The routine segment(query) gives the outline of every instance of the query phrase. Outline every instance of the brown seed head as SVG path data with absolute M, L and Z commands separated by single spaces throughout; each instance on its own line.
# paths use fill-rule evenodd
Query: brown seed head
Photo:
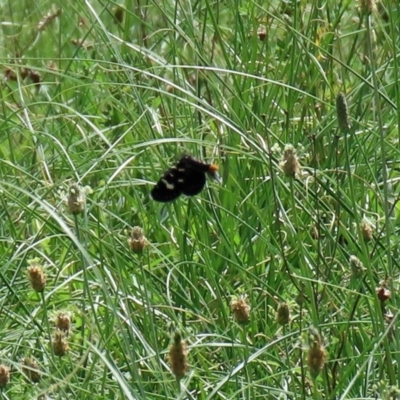
M 67 333 L 70 331 L 71 327 L 71 316 L 68 314 L 70 313 L 60 312 L 56 317 L 56 328 L 63 332 Z
M 61 357 L 65 355 L 68 351 L 69 350 L 68 343 L 66 338 L 66 334 L 62 331 L 61 330 L 57 330 L 54 334 L 53 338 L 52 343 L 53 350 L 55 355 Z
M 72 184 L 69 189 L 69 193 L 68 196 L 67 201 L 69 212 L 75 215 L 82 213 L 84 209 L 86 200 L 85 195 L 81 188 L 76 184 Z
M 379 286 L 381 287 L 376 288 L 376 291 L 378 298 L 382 303 L 391 298 L 391 291 L 388 289 L 383 285 Z
M 365 268 L 363 264 L 359 258 L 353 255 L 351 255 L 349 259 L 349 262 L 350 264 L 353 277 L 358 278 L 362 277 L 364 273 L 365 269 Z
M 361 10 L 363 14 L 369 14 L 373 13 L 376 9 L 376 4 L 375 0 L 360 0 L 360 4 Z
M 267 31 L 265 26 L 260 26 L 257 30 L 257 34 L 258 38 L 262 41 L 264 41 L 267 36 Z
M 326 351 L 322 343 L 316 340 L 310 345 L 308 352 L 307 359 L 307 364 L 309 368 L 312 378 L 315 379 L 319 374 L 323 368 L 325 363 L 326 357 Z
M 312 378 L 315 379 L 323 368 L 326 360 L 326 352 L 321 336 L 319 332 L 315 327 L 311 326 L 309 329 L 309 347 L 307 357 L 307 364 L 309 368 Z
M 37 363 L 33 358 L 29 357 L 28 357 L 23 360 L 22 365 L 22 369 L 27 378 L 33 383 L 39 383 L 41 379 L 41 375 L 38 364 Z
M 166 91 L 169 93 L 174 93 L 175 89 L 175 87 L 171 85 L 166 85 Z
M 46 277 L 43 271 L 42 266 L 37 263 L 37 262 L 33 260 L 33 261 L 30 262 L 30 265 L 27 270 L 28 274 L 28 278 L 30 282 L 31 286 L 36 292 L 40 293 L 44 291 L 46 284 Z
M 342 132 L 347 132 L 350 128 L 351 126 L 348 112 L 348 108 L 346 99 L 343 93 L 339 93 L 336 98 L 336 107 L 338 123 L 339 127 Z
M 236 297 L 231 300 L 230 305 L 231 311 L 237 323 L 243 325 L 248 323 L 250 319 L 250 315 L 251 307 L 248 301 L 246 296 L 242 295 L 243 296 Z
M 373 238 L 373 228 L 372 223 L 368 220 L 364 218 L 361 222 L 360 227 L 362 235 L 365 241 L 371 241 Z
M 280 303 L 278 306 L 276 316 L 277 322 L 281 325 L 285 325 L 289 323 L 290 321 L 290 310 L 288 305 L 286 304 L 288 303 Z
M 0 366 L 0 387 L 1 389 L 5 387 L 9 381 L 10 379 L 10 369 L 9 367 L 2 364 Z
M 186 343 L 181 337 L 180 333 L 176 332 L 174 336 L 173 343 L 170 348 L 169 355 L 169 362 L 171 366 L 171 371 L 175 376 L 177 380 L 182 379 L 187 372 L 189 368 L 187 362 L 187 348 Z
M 136 226 L 132 228 L 130 239 L 129 237 L 128 242 L 128 243 L 132 251 L 136 253 L 142 253 L 143 249 L 148 245 L 148 242 L 146 238 L 143 233 L 143 229 L 138 226 Z
M 49 13 L 45 16 L 42 18 L 37 27 L 37 31 L 39 32 L 45 30 L 46 27 L 55 19 L 61 14 L 61 9 L 59 9 L 54 12 L 55 13 Z
M 295 150 L 293 146 L 289 144 L 287 144 L 286 146 L 285 144 L 284 152 L 280 162 L 280 166 L 286 176 L 295 178 L 299 173 L 300 171 L 300 165 L 296 150 Z

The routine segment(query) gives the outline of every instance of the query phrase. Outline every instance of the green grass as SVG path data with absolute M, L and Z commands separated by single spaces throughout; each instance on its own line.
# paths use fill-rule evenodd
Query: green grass
M 370 16 L 351 1 L 169 1 L 81 2 L 1 0 L 0 58 L 4 73 L 1 87 L 0 146 L 0 363 L 10 368 L 11 379 L 0 394 L 5 399 L 394 399 L 400 384 L 400 337 L 398 333 L 400 260 L 398 189 L 400 128 L 399 58 L 400 50 L 400 3 L 386 0 Z M 209 180 L 202 194 L 165 205 L 154 202 L 149 195 L 153 184 L 183 152 L 220 165 L 221 185 Z M 179 382 L 171 372 L 168 356 L 176 330 L 187 343 L 189 370 Z M 54 353 L 55 317 L 61 312 L 72 316 L 71 330 L 65 338 L 70 348 L 62 358 Z M 82 214 L 71 215 L 65 202 L 72 183 L 85 187 L 86 203 Z M 295 179 L 284 174 L 281 160 L 285 145 L 294 145 L 302 168 Z M 33 261 L 40 265 L 47 276 L 44 292 L 35 292 L 26 274 Z M 149 244 L 140 255 L 133 252 L 127 243 L 132 226 L 141 226 Z M 231 300 L 245 298 L 251 307 L 248 325 L 238 324 L 231 310 Z M 346 96 L 351 128 L 339 129 L 335 99 L 340 92 Z M 324 367 L 311 373 L 308 355 L 311 348 L 327 354 Z M 32 383 L 23 362 L 28 358 L 35 358 L 41 374 L 39 383 Z M 282 326 L 277 321 L 277 307 L 283 302 L 290 307 L 290 322 Z M 356 256 L 365 267 L 357 271 L 351 266 L 350 256 Z M 365 223 L 372 225 L 373 237 L 368 241 L 363 239 Z M 391 290 L 385 302 L 378 295 L 378 288 Z

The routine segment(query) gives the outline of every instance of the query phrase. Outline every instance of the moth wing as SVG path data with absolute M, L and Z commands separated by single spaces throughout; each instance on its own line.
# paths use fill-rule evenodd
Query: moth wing
M 206 175 L 203 171 L 199 171 L 191 168 L 188 168 L 185 175 L 183 184 L 181 186 L 181 192 L 187 196 L 192 196 L 196 195 L 201 192 L 205 185 L 206 181 Z
M 151 190 L 151 195 L 154 200 L 160 202 L 169 202 L 174 200 L 179 197 L 182 193 L 181 186 L 178 182 L 179 178 L 178 177 L 178 171 L 175 166 L 169 169 L 157 183 L 155 187 Z

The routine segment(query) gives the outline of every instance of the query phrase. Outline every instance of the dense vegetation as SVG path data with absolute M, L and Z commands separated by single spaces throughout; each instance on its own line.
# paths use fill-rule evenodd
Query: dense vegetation
M 119 3 L 104 0 L 68 2 L 54 1 L 1 0 L 0 58 L 2 63 L 0 135 L 0 299 L 2 322 L 0 329 L 0 398 L 10 399 L 393 399 L 400 386 L 400 336 L 397 329 L 399 308 L 397 292 L 400 278 L 398 185 L 400 145 L 400 6 L 398 0 L 365 1 L 210 1 L 126 0 Z M 182 154 L 190 154 L 209 163 L 218 163 L 222 184 L 209 180 L 201 194 L 161 205 L 149 196 L 152 186 Z

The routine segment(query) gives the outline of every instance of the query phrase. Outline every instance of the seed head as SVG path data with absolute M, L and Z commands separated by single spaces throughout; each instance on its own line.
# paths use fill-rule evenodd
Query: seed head
M 372 222 L 365 218 L 361 221 L 360 227 L 362 235 L 365 241 L 371 241 L 373 238 L 373 227 Z
M 169 362 L 171 366 L 171 371 L 175 376 L 177 380 L 182 379 L 187 372 L 189 368 L 187 362 L 187 348 L 186 343 L 181 337 L 180 333 L 176 332 L 173 339 L 173 343 L 170 348 L 169 355 Z
M 28 274 L 28 278 L 30 282 L 31 286 L 36 292 L 40 293 L 44 291 L 46 284 L 46 277 L 44 273 L 41 265 L 37 263 L 37 260 L 30 260 L 30 265 L 27 270 Z
M 60 330 L 56 330 L 53 337 L 52 344 L 53 350 L 55 355 L 61 357 L 65 355 L 68 351 L 69 350 L 68 343 L 66 338 L 66 334 L 62 331 Z
M 376 288 L 376 292 L 379 300 L 383 303 L 387 300 L 391 298 L 391 292 L 386 286 L 386 281 L 382 281 L 381 283 L 380 281 L 380 286 Z
M 67 333 L 67 335 L 70 331 L 71 327 L 71 317 L 69 313 L 61 312 L 56 317 L 56 328 L 63 332 Z
M 300 171 L 300 165 L 296 150 L 292 145 L 288 144 L 286 146 L 285 144 L 284 152 L 280 162 L 280 166 L 286 176 L 295 178 L 299 173 Z
M 41 375 L 39 367 L 37 363 L 33 358 L 29 357 L 28 357 L 23 360 L 22 365 L 22 369 L 27 378 L 33 383 L 39 383 L 41 379 Z
M 308 351 L 307 362 L 312 378 L 315 379 L 319 374 L 323 368 L 325 363 L 326 357 L 326 351 L 323 345 L 317 341 L 314 341 L 311 345 Z
M 318 332 L 314 327 L 310 331 L 310 346 L 308 350 L 307 360 L 307 364 L 309 368 L 312 378 L 315 380 L 323 368 L 326 360 L 326 351 L 320 336 Z
M 356 278 L 358 278 L 362 277 L 365 270 L 365 268 L 363 264 L 359 258 L 353 255 L 351 255 L 349 259 L 349 261 L 353 277 Z
M 285 304 L 284 302 L 278 305 L 276 316 L 277 322 L 281 325 L 285 325 L 289 323 L 290 321 L 290 311 L 289 307 L 286 302 Z
M 129 237 L 128 242 L 128 243 L 132 251 L 136 253 L 142 253 L 143 249 L 148 245 L 148 242 L 146 238 L 143 233 L 143 229 L 138 226 L 136 226 L 132 228 L 130 239 Z
M 69 189 L 69 191 L 67 201 L 69 212 L 75 215 L 82 213 L 84 209 L 86 201 L 86 197 L 85 194 L 81 188 L 76 184 L 72 184 Z
M 9 367 L 2 364 L 0 366 L 0 389 L 4 388 L 6 386 L 10 379 L 10 369 Z
M 257 30 L 257 35 L 260 41 L 264 41 L 267 36 L 267 30 L 265 26 L 259 26 Z
M 336 98 L 336 107 L 338 123 L 339 127 L 342 132 L 345 132 L 349 130 L 351 126 L 349 118 L 347 102 L 345 97 L 343 93 L 339 93 Z
M 47 15 L 42 18 L 37 27 L 37 31 L 39 32 L 45 30 L 48 25 L 61 14 L 61 9 L 57 9 L 54 13 L 49 12 Z
M 248 323 L 250 319 L 250 315 L 251 307 L 248 301 L 246 296 L 242 295 L 243 296 L 236 297 L 231 300 L 230 305 L 231 311 L 237 323 L 243 325 Z
M 368 15 L 372 13 L 376 10 L 376 4 L 375 0 L 360 0 L 360 5 L 362 13 Z

